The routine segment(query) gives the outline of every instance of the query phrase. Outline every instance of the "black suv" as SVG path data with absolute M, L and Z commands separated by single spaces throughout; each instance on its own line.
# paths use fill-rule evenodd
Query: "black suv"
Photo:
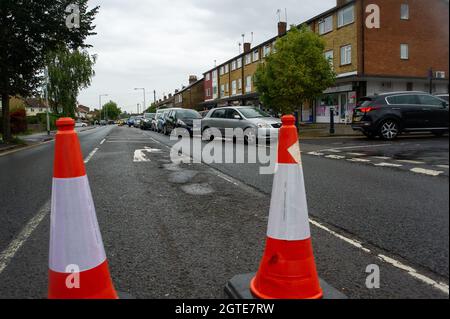
M 202 118 L 200 114 L 197 111 L 189 109 L 172 109 L 166 118 L 164 133 L 168 136 L 174 129 L 181 128 L 187 130 L 192 137 L 193 135 L 193 130 L 194 120 L 201 120 Z
M 423 92 L 397 92 L 384 94 L 362 98 L 354 111 L 352 129 L 361 132 L 365 135 L 370 138 L 378 136 L 386 140 L 393 140 L 403 132 L 431 132 L 436 135 L 440 136 L 449 131 L 449 107 L 448 102 Z

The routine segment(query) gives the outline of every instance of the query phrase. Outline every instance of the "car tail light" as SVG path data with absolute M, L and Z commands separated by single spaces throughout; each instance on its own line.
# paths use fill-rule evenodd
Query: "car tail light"
M 368 113 L 375 110 L 377 110 L 381 107 L 375 106 L 370 106 L 372 107 L 367 107 L 359 108 L 360 111 L 364 113 Z

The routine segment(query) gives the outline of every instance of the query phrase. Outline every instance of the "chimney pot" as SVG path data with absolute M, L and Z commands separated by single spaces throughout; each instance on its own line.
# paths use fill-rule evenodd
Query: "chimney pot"
M 244 53 L 247 53 L 251 51 L 251 43 L 247 42 L 245 43 L 244 44 Z
M 287 23 L 285 22 L 279 22 L 278 25 L 278 36 L 280 36 L 280 37 L 286 34 L 287 32 Z
M 196 82 L 197 80 L 197 76 L 195 75 L 190 75 L 189 78 L 189 84 L 192 84 Z

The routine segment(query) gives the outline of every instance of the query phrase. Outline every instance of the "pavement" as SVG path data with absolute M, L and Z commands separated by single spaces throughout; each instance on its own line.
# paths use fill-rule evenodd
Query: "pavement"
M 171 147 L 178 142 L 160 134 L 131 128 L 110 126 L 97 128 L 79 134 L 104 243 L 116 288 L 139 298 L 225 298 L 223 287 L 233 276 L 256 271 L 263 252 L 273 175 L 261 175 L 259 164 L 172 163 L 170 156 Z M 303 161 L 315 256 L 320 277 L 350 298 L 437 298 L 448 299 L 449 188 L 448 177 L 448 137 L 403 137 L 394 142 L 371 141 L 357 137 L 302 140 Z M 44 298 L 46 294 L 52 163 L 54 142 L 0 157 L 0 192 L 7 195 L 0 198 L 0 298 Z M 366 288 L 367 269 L 368 265 L 378 265 L 381 272 L 381 285 L 379 289 Z M 277 145 L 264 146 L 272 159 Z M 379 161 L 402 166 L 376 165 Z M 437 175 L 429 171 L 443 171 Z

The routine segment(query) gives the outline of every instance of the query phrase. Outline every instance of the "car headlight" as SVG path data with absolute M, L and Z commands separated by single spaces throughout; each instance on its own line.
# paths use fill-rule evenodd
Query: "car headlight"
M 257 124 L 258 128 L 271 128 L 271 125 L 270 125 L 266 123 L 259 123 Z

